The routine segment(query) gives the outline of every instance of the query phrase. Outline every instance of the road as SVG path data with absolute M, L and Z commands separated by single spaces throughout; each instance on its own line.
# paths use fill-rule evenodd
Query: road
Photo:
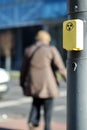
M 28 119 L 29 112 L 31 107 L 32 98 L 30 98 L 23 96 L 21 88 L 19 85 L 19 81 L 16 79 L 12 79 L 10 83 L 9 84 L 9 89 L 8 91 L 4 96 L 2 100 L 0 100 L 0 121 L 3 118 L 19 118 L 24 117 L 24 118 Z M 60 89 L 59 87 L 60 93 L 60 94 L 59 98 L 55 99 L 54 102 L 53 118 L 53 121 L 58 122 L 66 123 L 66 83 L 62 81 L 60 83 Z M 43 110 L 41 110 L 41 115 L 43 114 Z

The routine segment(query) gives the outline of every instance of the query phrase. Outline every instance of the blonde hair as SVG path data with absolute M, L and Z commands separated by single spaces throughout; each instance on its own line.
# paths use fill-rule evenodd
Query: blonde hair
M 45 31 L 41 30 L 37 33 L 36 38 L 36 40 L 39 41 L 46 43 L 48 43 L 49 44 L 51 40 L 51 37 L 49 33 Z

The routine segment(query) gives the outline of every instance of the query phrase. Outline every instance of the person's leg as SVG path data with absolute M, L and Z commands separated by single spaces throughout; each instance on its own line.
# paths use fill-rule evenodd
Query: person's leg
M 41 103 L 41 99 L 38 98 L 34 98 L 33 101 L 30 114 L 29 117 L 28 123 L 30 123 L 34 126 L 38 126 L 39 125 L 40 115 L 40 111 Z
M 45 126 L 45 130 L 51 130 L 51 120 L 52 116 L 53 104 L 53 99 L 51 98 L 47 99 L 44 99 L 44 105 L 43 103 L 44 107 L 44 112 Z

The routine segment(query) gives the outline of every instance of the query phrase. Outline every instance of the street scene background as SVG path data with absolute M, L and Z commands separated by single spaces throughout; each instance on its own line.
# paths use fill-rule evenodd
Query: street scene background
M 62 32 L 63 28 L 63 23 L 67 18 L 67 4 L 66 0 L 4 0 L 0 1 L 0 69 L 3 69 L 3 71 L 7 71 L 10 75 L 10 80 L 8 83 L 8 91 L 7 91 L 2 95 L 0 95 L 0 130 L 14 130 L 12 129 L 19 130 L 27 130 L 27 127 L 23 124 L 26 124 L 29 114 L 31 108 L 32 98 L 28 97 L 26 97 L 23 95 L 21 87 L 19 85 L 19 75 L 17 76 L 12 76 L 11 73 L 15 72 L 19 73 L 23 58 L 25 48 L 34 44 L 35 40 L 34 38 L 39 30 L 45 30 L 49 32 L 52 38 L 51 42 L 50 44 L 55 46 L 59 51 L 61 55 L 66 67 L 66 61 L 67 53 L 63 48 L 63 36 Z M 59 97 L 54 100 L 54 107 L 52 119 L 53 124 L 53 130 L 65 130 L 66 128 L 66 116 L 67 118 L 66 109 L 66 91 L 67 87 L 65 82 L 61 79 L 60 80 Z M 1 78 L 4 79 L 6 78 L 2 75 L 0 70 L 0 87 L 1 93 L 5 86 L 7 82 L 5 82 L 1 83 Z M 41 116 L 41 121 L 43 125 L 43 116 Z M 43 108 L 41 111 L 41 115 L 43 115 Z

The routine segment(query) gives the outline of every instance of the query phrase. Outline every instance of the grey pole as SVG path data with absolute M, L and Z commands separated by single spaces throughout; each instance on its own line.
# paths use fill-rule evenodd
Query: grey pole
M 87 0 L 67 0 L 68 8 L 68 18 L 71 19 L 80 19 L 84 21 L 84 50 L 80 51 L 71 51 L 67 52 L 67 130 L 87 130 Z

